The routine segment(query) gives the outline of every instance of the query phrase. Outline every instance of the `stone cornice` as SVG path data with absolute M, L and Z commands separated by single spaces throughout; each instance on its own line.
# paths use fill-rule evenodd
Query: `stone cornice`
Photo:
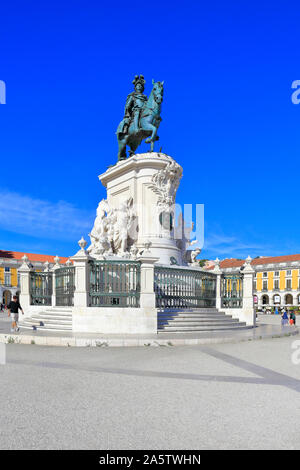
M 104 174 L 99 175 L 99 179 L 104 186 L 107 187 L 107 185 L 110 181 L 123 174 L 128 173 L 129 170 L 133 170 L 137 171 L 141 169 L 148 168 L 156 168 L 159 170 L 165 168 L 167 164 L 171 162 L 176 162 L 173 158 L 165 154 L 153 152 L 149 153 L 138 154 L 134 155 L 126 160 L 121 161 L 112 167 L 108 169 Z M 179 165 L 181 169 L 182 174 L 182 167 Z

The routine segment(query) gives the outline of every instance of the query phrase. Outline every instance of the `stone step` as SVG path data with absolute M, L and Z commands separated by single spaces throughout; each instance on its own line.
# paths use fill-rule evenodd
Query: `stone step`
M 210 314 L 219 313 L 226 313 L 215 308 L 195 308 L 183 309 L 185 308 L 180 309 L 176 309 L 166 308 L 167 309 L 163 309 L 159 310 L 158 308 L 158 313 L 212 313 Z
M 61 320 L 72 321 L 72 315 L 62 315 L 52 314 L 38 313 L 40 314 L 36 314 L 29 318 L 38 318 L 47 320 L 54 319 Z
M 234 318 L 230 315 L 226 315 L 224 311 L 220 311 L 215 308 L 190 308 L 188 309 L 167 309 L 158 312 L 157 324 L 159 333 L 166 332 L 183 333 L 188 332 L 188 333 L 204 331 L 233 330 L 247 328 L 246 323 L 241 323 L 238 319 Z
M 235 330 L 251 328 L 244 323 L 236 323 L 238 324 L 233 324 L 218 326 L 212 325 L 214 326 L 205 326 L 199 327 L 201 326 L 193 327 L 182 327 L 178 328 L 169 326 L 162 328 L 158 328 L 158 332 L 161 333 L 165 332 L 166 333 L 193 333 L 201 331 L 209 331 L 230 330 Z
M 237 323 L 239 322 L 237 318 L 222 318 L 214 319 L 212 320 L 211 318 L 200 320 L 195 320 L 191 318 L 182 318 L 184 319 L 168 320 L 163 320 L 159 319 L 158 318 L 157 323 L 161 325 L 182 325 L 185 323 L 189 325 L 189 324 L 200 325 L 204 324 L 211 325 L 219 325 L 222 323 Z
M 45 320 L 38 318 L 30 318 L 26 319 L 26 317 L 23 321 L 23 323 L 30 324 L 32 324 L 39 325 L 41 321 L 42 322 L 45 324 L 60 325 L 72 325 L 72 319 L 71 321 L 61 320 Z
M 51 324 L 44 324 L 44 326 L 39 326 L 41 325 L 37 322 L 25 322 L 25 320 L 21 322 L 20 321 L 19 325 L 21 328 L 32 329 L 33 326 L 40 330 L 53 329 L 57 331 L 61 330 L 62 331 L 68 330 L 71 331 L 72 329 L 72 325 L 58 325 L 57 323 Z
M 213 315 L 207 314 L 160 314 L 159 313 L 158 318 L 163 318 L 161 319 L 168 318 L 172 319 L 185 318 L 201 319 L 206 318 L 210 319 L 227 318 L 232 319 L 232 315 L 216 314 Z
M 36 328 L 36 330 L 43 331 L 72 331 L 72 326 L 62 325 L 47 325 L 43 326 L 31 324 L 23 322 L 19 322 L 19 327 L 23 329 L 32 330 L 34 325 Z
M 200 329 L 203 326 L 212 326 L 210 327 L 219 326 L 226 326 L 231 325 L 235 326 L 241 324 L 238 322 L 232 322 L 221 321 L 217 322 L 182 322 L 162 323 L 158 323 L 158 328 L 165 328 L 169 327 L 174 328 L 186 328 L 184 327 L 193 328 L 197 328 L 199 325 Z
M 44 309 L 38 313 L 34 314 L 30 317 L 26 317 L 23 321 L 19 323 L 19 327 L 26 329 L 33 329 L 33 325 L 38 331 L 53 331 L 57 332 L 72 331 L 72 308 L 56 307 L 50 307 Z M 42 321 L 43 326 L 39 325 Z
M 48 313 L 61 313 L 72 314 L 72 308 L 54 307 L 52 308 L 45 308 L 43 311 L 43 312 Z
M 232 315 L 216 314 L 213 315 L 205 314 L 158 314 L 158 318 L 163 319 L 170 319 L 189 318 L 196 320 L 207 319 L 213 319 L 211 320 L 222 318 L 227 318 L 232 319 Z

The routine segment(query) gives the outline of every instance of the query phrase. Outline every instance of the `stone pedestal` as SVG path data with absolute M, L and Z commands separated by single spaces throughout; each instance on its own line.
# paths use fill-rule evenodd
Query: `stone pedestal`
M 170 265 L 175 261 L 180 265 L 182 264 L 182 254 L 176 243 L 174 236 L 174 207 L 176 194 L 182 174 L 182 168 L 169 155 L 154 153 L 136 154 L 129 159 L 118 163 L 99 176 L 100 180 L 107 190 L 107 201 L 110 208 L 119 210 L 122 204 L 132 198 L 133 202 L 132 209 L 136 215 L 135 222 L 129 234 L 129 239 L 134 241 L 139 251 L 143 251 L 144 243 L 151 242 L 151 254 L 158 259 L 159 263 Z

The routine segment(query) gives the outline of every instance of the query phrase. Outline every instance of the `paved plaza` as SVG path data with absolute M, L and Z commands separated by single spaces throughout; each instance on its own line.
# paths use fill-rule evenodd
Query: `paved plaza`
M 106 348 L 73 348 L 12 344 L 6 345 L 7 365 L 0 365 L 1 383 L 0 395 L 2 404 L 0 419 L 1 434 L 0 449 L 207 449 L 300 449 L 299 403 L 300 381 L 300 366 L 292 363 L 292 343 L 300 340 L 295 336 L 236 343 L 203 346 Z M 273 316 L 267 321 L 275 321 Z

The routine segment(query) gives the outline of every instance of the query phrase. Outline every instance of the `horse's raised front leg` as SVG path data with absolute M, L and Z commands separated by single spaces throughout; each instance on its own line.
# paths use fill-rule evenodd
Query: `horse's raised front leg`
M 151 124 L 149 127 L 151 128 L 147 129 L 152 131 L 152 135 L 144 141 L 147 143 L 154 143 L 156 139 L 157 128 Z
M 159 139 L 157 139 L 157 127 L 156 127 L 150 122 L 146 120 L 144 120 L 142 128 L 145 130 L 151 131 L 151 136 L 145 140 L 145 143 L 151 143 L 151 151 L 153 151 L 154 146 L 154 142 Z

